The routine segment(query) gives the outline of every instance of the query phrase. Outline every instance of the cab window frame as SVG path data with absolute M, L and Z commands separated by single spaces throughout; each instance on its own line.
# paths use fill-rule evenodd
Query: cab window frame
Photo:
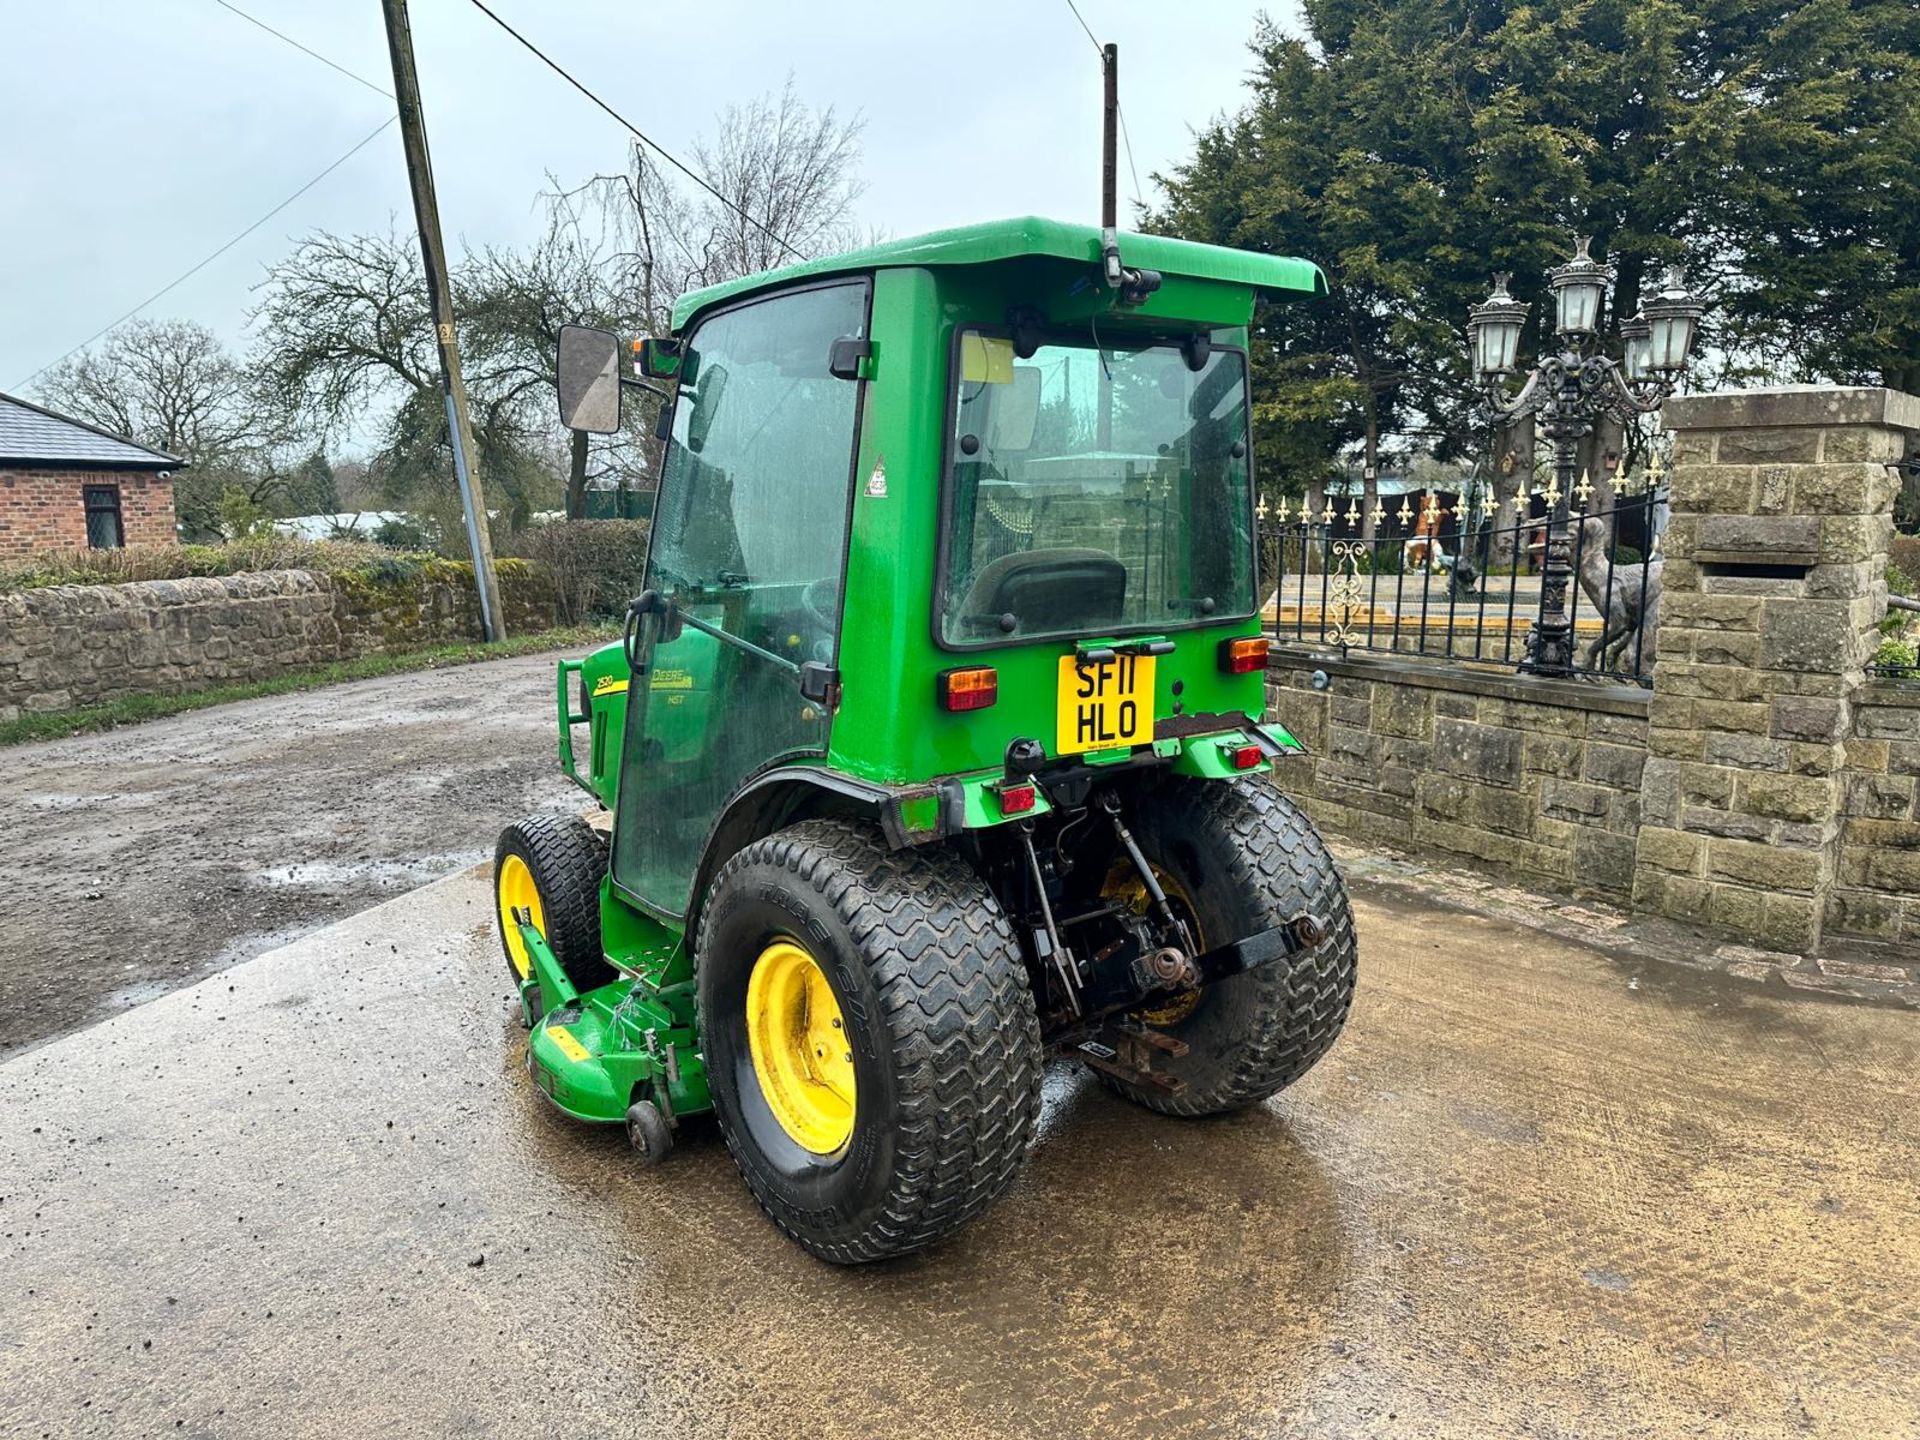
M 682 342 L 684 355 L 707 325 L 720 318 L 810 292 L 835 289 L 859 288 L 862 333 L 871 340 L 875 284 L 874 271 L 820 277 L 769 289 L 700 311 L 675 337 Z M 863 377 L 840 382 L 854 386 L 853 421 L 844 488 L 840 552 L 837 559 L 838 597 L 831 664 L 837 671 L 845 635 L 847 577 L 853 543 L 853 529 L 870 380 Z M 719 806 L 703 840 L 692 872 L 696 879 L 715 838 L 741 796 L 772 771 L 799 761 L 818 760 L 830 754 L 835 713 L 826 711 L 819 746 L 788 749 L 757 764 L 739 778 Z M 620 811 L 629 777 L 638 778 L 638 768 L 627 762 L 651 697 L 651 686 L 633 684 L 630 691 L 619 742 L 621 757 L 613 807 L 617 837 Z M 642 575 L 642 590 L 649 588 L 654 578 L 655 547 L 660 538 L 660 498 L 667 476 L 667 457 L 684 387 L 676 382 L 672 399 L 664 407 L 666 436 L 660 456 L 660 475 Z M 682 922 L 696 910 L 701 897 L 691 891 L 681 909 L 670 909 L 631 888 L 611 853 L 608 878 L 614 892 L 643 913 L 674 923 Z
M 1029 636 L 988 636 L 975 643 L 948 639 L 942 619 L 948 596 L 955 491 L 956 427 L 962 381 L 964 337 L 971 335 L 1012 340 L 1016 334 L 1012 326 L 954 323 L 948 344 L 948 379 L 941 421 L 942 438 L 933 592 L 929 600 L 929 631 L 936 648 L 949 653 L 971 653 L 1042 645 L 1069 646 L 1082 636 L 1073 631 Z M 1211 340 L 1211 350 L 1241 357 L 1241 390 L 1246 423 L 1246 505 L 1249 542 L 1252 609 L 1102 628 L 1096 638 L 1175 633 L 1208 627 L 1243 624 L 1261 615 L 1262 585 L 1257 506 L 1258 486 L 1252 430 L 1251 356 L 1248 347 Z M 1116 348 L 1097 344 L 1092 327 L 1050 326 L 1026 330 L 1043 344 L 1062 343 L 1089 350 Z M 1196 331 L 1118 331 L 1118 337 L 1129 347 L 1177 346 Z M 1205 332 L 1212 336 L 1219 327 L 1211 327 Z

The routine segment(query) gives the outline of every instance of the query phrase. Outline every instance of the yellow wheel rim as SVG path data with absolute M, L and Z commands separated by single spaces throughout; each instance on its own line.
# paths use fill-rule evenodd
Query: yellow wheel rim
M 853 1131 L 856 1087 L 851 1048 L 840 1005 L 826 976 L 809 952 L 788 939 L 769 944 L 757 958 L 749 980 L 746 1002 L 747 1033 L 754 1073 L 773 1116 L 794 1141 L 813 1154 L 832 1154 L 845 1145 Z
M 1103 898 L 1122 904 L 1139 916 L 1146 914 L 1152 904 L 1145 885 L 1129 858 L 1123 854 L 1115 862 L 1102 891 Z M 1196 946 L 1203 952 L 1207 947 L 1191 897 L 1183 885 L 1157 863 L 1148 861 L 1150 868 L 1177 915 L 1186 922 Z M 1190 989 L 1171 996 L 1160 1005 L 1140 1008 L 1130 1013 L 1153 1028 L 1171 1026 L 1187 1019 L 1197 1007 L 1201 997 L 1199 989 Z
M 531 959 L 512 913 L 515 909 L 529 910 L 533 926 L 543 937 L 545 933 L 544 914 L 539 891 L 527 863 L 519 854 L 508 854 L 500 864 L 496 877 L 496 896 L 499 920 L 511 963 L 516 975 L 524 980 L 531 973 Z

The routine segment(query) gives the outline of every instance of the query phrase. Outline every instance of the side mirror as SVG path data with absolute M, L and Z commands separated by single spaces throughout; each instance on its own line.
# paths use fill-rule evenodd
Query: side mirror
M 615 433 L 620 427 L 621 391 L 618 339 L 609 331 L 568 324 L 559 329 L 556 366 L 556 383 L 562 424 L 569 429 L 599 434 Z
M 678 376 L 683 352 L 681 340 L 669 338 L 645 338 L 636 343 L 638 366 L 641 374 L 650 379 L 671 379 Z

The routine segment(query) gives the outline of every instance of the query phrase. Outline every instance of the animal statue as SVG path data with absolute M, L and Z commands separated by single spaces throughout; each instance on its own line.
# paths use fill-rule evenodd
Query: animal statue
M 1403 569 L 1424 569 L 1432 573 L 1439 573 L 1449 567 L 1450 559 L 1440 541 L 1439 532 L 1440 526 L 1439 511 L 1432 497 L 1427 496 L 1415 527 L 1410 537 L 1403 542 Z
M 1607 529 L 1601 518 L 1589 516 L 1582 521 L 1577 563 L 1579 583 L 1603 619 L 1602 631 L 1587 648 L 1585 663 L 1590 668 L 1618 672 L 1635 660 L 1635 637 L 1642 636 L 1637 654 L 1639 673 L 1650 673 L 1655 656 L 1658 608 L 1662 589 L 1663 556 L 1653 555 L 1645 563 L 1610 564 Z

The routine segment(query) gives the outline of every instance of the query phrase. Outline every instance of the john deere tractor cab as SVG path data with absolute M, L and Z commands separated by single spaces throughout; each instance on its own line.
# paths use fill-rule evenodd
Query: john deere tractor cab
M 539 1088 L 566 1113 L 625 1125 L 643 1157 L 659 1159 L 681 1121 L 710 1109 L 751 1190 L 779 1225 L 817 1256 L 849 1263 L 910 1251 L 951 1232 L 1008 1188 L 1034 1139 L 1045 1063 L 1078 1061 L 1125 1098 L 1171 1116 L 1207 1115 L 1258 1103 L 1300 1076 L 1331 1046 L 1349 1010 L 1357 953 L 1347 898 L 1320 838 L 1265 773 L 1300 747 L 1264 714 L 1245 346 L 1255 294 L 1312 295 L 1325 284 L 1310 262 L 1027 219 L 934 233 L 716 286 L 681 299 L 671 335 L 636 343 L 632 378 L 612 334 L 569 328 L 558 355 L 563 414 L 578 429 L 617 428 L 623 385 L 672 382 L 650 556 L 622 641 L 558 666 L 559 761 L 611 817 L 611 842 L 579 816 L 537 816 L 507 828 L 497 847 L 498 912 Z

